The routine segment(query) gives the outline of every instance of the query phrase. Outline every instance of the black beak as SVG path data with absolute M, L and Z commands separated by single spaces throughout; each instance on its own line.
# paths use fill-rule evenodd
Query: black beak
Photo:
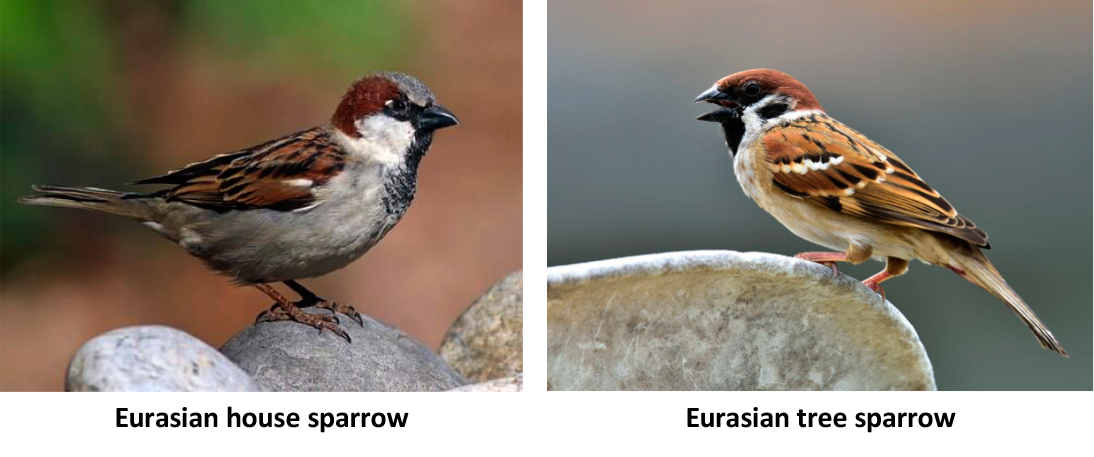
M 740 105 L 733 99 L 731 95 L 721 91 L 716 84 L 698 96 L 694 101 L 695 103 L 704 102 L 720 105 L 721 108 L 704 114 L 697 117 L 696 120 L 711 122 L 723 122 L 740 117 Z
M 416 126 L 418 130 L 430 131 L 452 126 L 459 124 L 457 117 L 448 109 L 438 104 L 435 104 L 422 110 L 418 116 Z

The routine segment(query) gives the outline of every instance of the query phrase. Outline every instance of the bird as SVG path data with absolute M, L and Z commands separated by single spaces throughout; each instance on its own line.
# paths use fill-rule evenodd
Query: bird
M 128 185 L 159 185 L 158 191 L 126 192 L 90 187 L 34 185 L 35 194 L 19 198 L 19 203 L 97 211 L 133 219 L 173 242 L 236 285 L 255 287 L 274 300 L 272 308 L 258 315 L 256 322 L 292 321 L 332 332 L 352 343 L 335 314 L 341 313 L 364 325 L 354 307 L 321 298 L 296 281 L 316 277 L 342 268 L 372 249 L 402 218 L 415 196 L 419 164 L 430 147 L 436 130 L 459 124 L 457 116 L 436 101 L 432 91 L 418 79 L 405 73 L 385 71 L 366 74 L 351 85 L 326 123 L 247 148 L 218 155 L 154 177 L 138 180 Z M 290 301 L 270 285 L 281 281 L 302 299 Z M 328 309 L 331 314 L 312 314 L 300 309 L 311 306 Z
M 755 69 L 735 73 L 720 79 L 694 100 L 717 105 L 717 109 L 698 116 L 696 120 L 719 123 L 734 164 L 734 172 L 745 194 L 797 236 L 836 252 L 802 252 L 795 257 L 827 265 L 838 276 L 837 262 L 861 263 L 872 258 L 885 261 L 885 269 L 863 281 L 863 285 L 885 297 L 881 283 L 906 272 L 911 259 L 945 267 L 1003 301 L 1033 332 L 1041 346 L 1067 357 L 1067 352 L 1023 299 L 1012 289 L 981 250 L 990 248 L 987 234 L 956 209 L 894 153 L 827 114 L 809 89 L 790 75 L 773 69 Z

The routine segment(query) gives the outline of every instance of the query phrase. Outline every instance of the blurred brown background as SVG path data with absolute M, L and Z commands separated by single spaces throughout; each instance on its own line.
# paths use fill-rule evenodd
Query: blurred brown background
M 174 245 L 132 221 L 73 210 L 23 207 L 13 203 L 33 182 L 120 188 L 123 183 L 325 122 L 349 83 L 369 70 L 401 70 L 419 77 L 461 118 L 461 126 L 439 132 L 420 172 L 419 190 L 411 210 L 385 240 L 349 268 L 303 283 L 323 296 L 344 301 L 436 348 L 448 326 L 478 295 L 511 270 L 521 269 L 521 108 L 521 4 L 515 1 L 378 1 L 63 1 L 4 0 L 0 5 L 0 155 L 3 178 L 0 182 L 0 390 L 61 390 L 69 356 L 90 337 L 121 326 L 159 324 L 178 327 L 217 347 L 252 320 L 270 301 L 253 288 L 235 288 Z

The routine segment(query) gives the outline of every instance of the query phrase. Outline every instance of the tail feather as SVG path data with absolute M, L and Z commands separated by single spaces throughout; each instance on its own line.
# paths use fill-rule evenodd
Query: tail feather
M 964 274 L 959 273 L 966 279 L 992 294 L 1008 305 L 1015 314 L 1032 330 L 1042 347 L 1056 352 L 1068 358 L 1068 354 L 1047 327 L 1024 301 L 1008 284 L 983 253 L 976 246 L 968 245 L 960 257 L 956 259 L 959 268 L 964 270 Z
M 26 205 L 49 206 L 99 211 L 141 220 L 148 220 L 146 206 L 141 204 L 137 200 L 142 194 L 125 193 L 111 190 L 86 187 L 54 186 L 47 185 L 36 185 L 32 188 L 40 194 L 19 197 L 18 202 Z

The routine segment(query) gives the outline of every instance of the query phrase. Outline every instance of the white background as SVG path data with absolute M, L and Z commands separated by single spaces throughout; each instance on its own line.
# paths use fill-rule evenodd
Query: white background
M 275 455 L 302 453 L 313 456 L 389 453 L 423 455 L 427 452 L 462 455 L 541 455 L 548 452 L 581 455 L 598 453 L 653 455 L 703 451 L 720 454 L 755 452 L 781 456 L 796 451 L 808 455 L 1033 455 L 1090 454 L 1094 393 L 976 392 L 900 393 L 850 392 L 815 393 L 793 392 L 715 392 L 701 393 L 636 392 L 545 392 L 545 351 L 546 323 L 544 266 L 546 262 L 546 45 L 546 4 L 526 1 L 524 16 L 524 129 L 525 393 L 438 394 L 434 393 L 226 394 L 0 394 L 0 454 L 14 456 L 101 452 L 113 455 L 192 455 L 197 451 L 220 455 L 240 452 L 277 451 Z M 305 426 L 294 429 L 237 429 L 224 427 L 227 405 L 240 412 L 298 411 L 305 420 L 308 412 L 410 412 L 407 429 L 361 428 L 320 431 Z M 132 411 L 175 412 L 185 406 L 190 411 L 217 412 L 222 427 L 215 429 L 115 429 L 115 408 L 126 407 Z M 790 429 L 686 428 L 686 409 L 690 406 L 706 411 L 746 412 L 757 406 L 762 411 L 790 413 Z M 953 428 L 917 428 L 883 429 L 868 433 L 853 426 L 856 412 L 957 412 Z M 798 429 L 794 413 L 799 410 L 848 413 L 850 426 L 842 429 Z

